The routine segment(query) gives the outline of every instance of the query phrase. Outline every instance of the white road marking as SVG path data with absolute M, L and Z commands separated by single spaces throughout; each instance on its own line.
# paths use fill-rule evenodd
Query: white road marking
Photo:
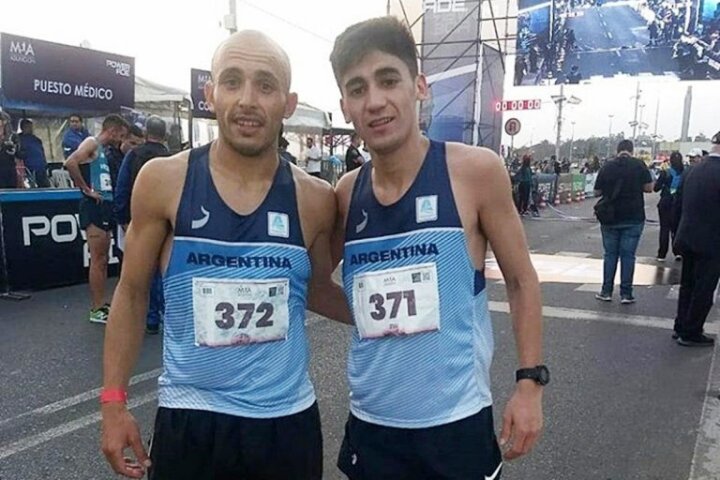
M 607 32 L 607 34 L 608 38 L 612 40 L 613 38 L 612 34 L 611 32 Z
M 714 480 L 720 478 L 720 356 L 718 352 L 720 346 L 716 343 L 714 350 L 708 378 L 708 383 L 697 437 L 690 471 L 689 480 Z
M 608 323 L 613 323 L 625 325 L 672 330 L 674 323 L 674 319 L 670 318 L 636 315 L 631 315 L 619 313 L 594 311 L 561 307 L 552 307 L 544 306 L 542 310 L 543 317 L 547 318 L 594 321 Z M 491 312 L 506 313 L 510 312 L 509 304 L 505 302 L 489 301 L 489 308 Z M 720 333 L 719 322 L 705 323 L 705 332 L 711 334 L 716 334 Z
M 600 291 L 601 284 L 597 283 L 598 284 L 592 284 L 588 283 L 580 286 L 575 289 L 574 291 L 579 292 L 592 292 L 596 293 Z
M 578 258 L 588 258 L 592 255 L 591 254 L 586 252 L 575 252 L 561 251 L 556 253 L 556 255 L 561 256 L 573 257 Z
M 98 398 L 102 388 L 97 388 L 92 390 L 40 407 L 11 418 L 0 421 L 0 426 L 4 425 L 29 416 L 46 415 Z M 131 386 L 158 377 L 162 372 L 163 368 L 159 368 L 131 377 L 129 384 Z
M 0 460 L 4 459 L 57 438 L 68 434 L 101 421 L 101 413 L 97 412 L 79 418 L 42 432 L 22 439 L 1 448 L 0 449 Z M 132 409 L 153 401 L 157 399 L 157 392 L 151 392 L 130 400 L 127 408 Z

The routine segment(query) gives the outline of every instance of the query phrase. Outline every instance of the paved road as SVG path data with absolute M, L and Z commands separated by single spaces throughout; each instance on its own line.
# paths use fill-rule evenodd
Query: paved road
M 678 67 L 677 62 L 672 59 L 672 48 L 668 46 L 652 48 L 646 48 L 649 38 L 646 21 L 632 7 L 622 4 L 618 5 L 610 3 L 601 7 L 582 8 L 577 10 L 578 15 L 567 20 L 566 28 L 575 30 L 577 42 L 577 48 L 567 56 L 564 66 L 566 74 L 574 64 L 579 67 L 584 80 L 594 77 L 612 77 L 619 74 L 635 76 L 642 74 L 673 76 Z
M 591 479 L 610 480 L 688 480 L 698 439 L 712 439 L 720 400 L 708 396 L 708 377 L 714 351 L 707 349 L 682 349 L 669 339 L 677 287 L 670 284 L 651 285 L 637 290 L 637 305 L 599 304 L 592 298 L 597 286 L 572 283 L 543 284 L 546 333 L 546 358 L 553 371 L 553 384 L 545 390 L 546 431 L 534 454 L 507 466 L 503 478 L 537 480 Z M 96 480 L 113 478 L 99 452 L 99 416 L 95 390 L 101 384 L 101 350 L 103 327 L 84 322 L 86 302 L 85 285 L 36 293 L 29 302 L 0 303 L 0 385 L 0 480 Z M 325 445 L 325 479 L 343 479 L 334 466 L 347 412 L 347 391 L 343 372 L 349 329 L 311 314 L 308 328 L 313 353 L 312 372 L 321 408 Z M 558 257 L 601 258 L 600 233 L 595 224 L 579 221 L 563 221 L 544 212 L 545 219 L 524 223 L 532 251 Z M 516 359 L 503 284 L 493 280 L 489 285 L 496 341 L 493 376 L 497 418 L 511 390 Z M 156 379 L 160 369 L 161 338 L 147 337 L 131 391 L 133 410 L 147 439 L 156 406 Z M 720 479 L 720 468 L 710 475 L 718 456 L 712 441 L 699 445 L 694 479 Z M 641 262 L 654 266 L 657 227 L 648 226 L 640 247 Z M 575 218 L 590 216 L 590 202 L 562 208 Z M 716 310 L 711 328 L 718 328 Z M 703 409 L 706 417 L 701 428 Z

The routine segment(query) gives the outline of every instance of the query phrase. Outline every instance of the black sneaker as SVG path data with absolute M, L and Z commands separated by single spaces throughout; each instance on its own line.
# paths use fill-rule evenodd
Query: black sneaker
M 682 346 L 693 347 L 710 347 L 714 346 L 715 341 L 714 339 L 703 334 L 693 337 L 680 337 L 677 339 L 677 343 Z
M 611 294 L 607 294 L 602 292 L 597 294 L 596 293 L 595 298 L 598 300 L 605 302 L 610 302 L 612 301 L 612 297 Z

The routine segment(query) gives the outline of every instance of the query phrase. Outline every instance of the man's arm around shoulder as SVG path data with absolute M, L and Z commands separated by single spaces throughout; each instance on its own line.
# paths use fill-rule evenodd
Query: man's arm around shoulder
M 333 260 L 331 245 L 331 238 L 336 224 L 337 210 L 336 196 L 332 188 L 327 182 L 305 175 L 304 179 L 307 195 L 303 196 L 303 208 L 308 212 L 300 217 L 313 218 L 316 225 L 314 238 L 309 246 L 309 251 L 312 267 L 312 275 L 308 288 L 307 308 L 314 312 L 336 321 L 347 324 L 353 323 L 343 288 L 332 280 L 332 275 L 337 265 Z

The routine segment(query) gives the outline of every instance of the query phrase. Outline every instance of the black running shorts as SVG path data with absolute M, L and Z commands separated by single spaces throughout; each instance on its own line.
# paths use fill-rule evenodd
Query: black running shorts
M 439 480 L 443 479 L 464 480 L 500 480 L 502 456 L 494 432 L 492 407 L 487 407 L 475 415 L 455 422 L 430 428 L 408 429 L 386 427 L 362 421 L 351 414 L 346 425 L 345 434 L 338 460 L 338 467 L 352 480 Z
M 152 466 L 147 477 L 151 480 L 320 480 L 322 476 L 322 439 L 318 407 L 316 403 L 307 410 L 290 416 L 266 419 L 247 418 L 205 411 L 159 408 L 156 418 L 154 433 L 150 449 Z
M 80 229 L 86 230 L 91 224 L 103 230 L 108 232 L 113 229 L 113 219 L 112 202 L 107 200 L 103 201 L 98 204 L 95 200 L 84 196 L 80 201 L 79 212 Z

